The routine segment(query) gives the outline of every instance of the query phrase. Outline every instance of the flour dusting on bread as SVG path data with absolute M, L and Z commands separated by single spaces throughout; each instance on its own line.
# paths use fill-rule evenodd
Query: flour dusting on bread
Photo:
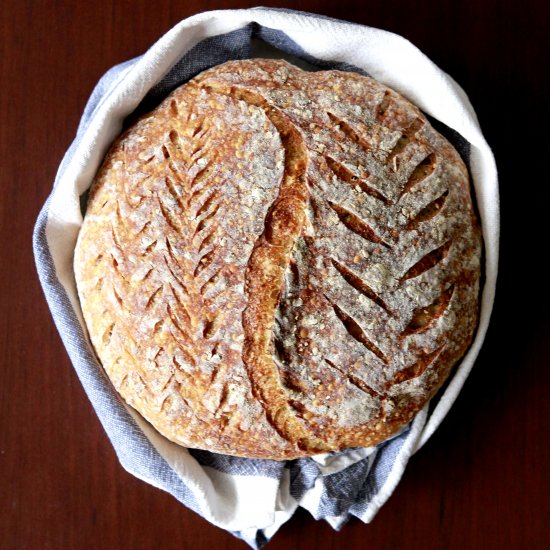
M 95 351 L 118 392 L 165 436 L 179 444 L 237 456 L 289 459 L 352 447 L 376 445 L 403 427 L 435 393 L 470 344 L 478 319 L 481 238 L 470 195 L 468 172 L 456 151 L 410 102 L 372 78 L 341 71 L 305 72 L 281 60 L 256 59 L 229 62 L 204 72 L 168 96 L 154 111 L 139 120 L 114 143 L 95 179 L 75 254 L 75 273 L 84 316 Z

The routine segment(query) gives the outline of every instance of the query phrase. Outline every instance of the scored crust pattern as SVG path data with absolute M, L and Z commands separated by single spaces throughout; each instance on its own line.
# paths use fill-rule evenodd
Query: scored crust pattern
M 205 72 L 171 94 L 157 109 L 137 122 L 115 142 L 96 177 L 75 252 L 75 273 L 84 316 L 96 353 L 118 392 L 165 436 L 179 444 L 240 456 L 287 459 L 356 446 L 372 446 L 396 432 L 430 399 L 468 347 L 477 323 L 481 240 L 470 197 L 467 169 L 452 146 L 431 127 L 418 108 L 373 79 L 340 71 L 306 72 L 278 59 L 228 62 Z

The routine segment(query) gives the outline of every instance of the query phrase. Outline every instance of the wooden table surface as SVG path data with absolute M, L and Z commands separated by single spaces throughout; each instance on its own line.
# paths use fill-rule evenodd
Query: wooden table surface
M 304 511 L 295 514 L 268 546 L 269 550 L 361 548 L 378 549 L 534 549 L 550 547 L 550 423 L 550 330 L 548 268 L 541 263 L 548 255 L 549 200 L 547 107 L 548 99 L 548 3 L 541 1 L 477 0 L 395 3 L 384 0 L 302 1 L 264 4 L 316 12 L 397 32 L 411 40 L 464 87 L 476 109 L 499 166 L 503 217 L 501 263 L 496 306 L 489 334 L 476 366 L 454 408 L 432 440 L 412 459 L 399 488 L 369 526 L 353 520 L 339 534 Z M 0 548 L 13 549 L 245 549 L 246 545 L 186 509 L 170 496 L 132 477 L 121 468 L 72 368 L 53 323 L 35 273 L 31 247 L 31 231 L 38 212 L 49 193 L 60 159 L 72 140 L 85 103 L 97 79 L 112 65 L 140 54 L 176 22 L 202 10 L 253 6 L 245 1 L 158 0 L 154 2 L 5 0 L 0 11 L 0 271 L 3 287 L 0 292 Z

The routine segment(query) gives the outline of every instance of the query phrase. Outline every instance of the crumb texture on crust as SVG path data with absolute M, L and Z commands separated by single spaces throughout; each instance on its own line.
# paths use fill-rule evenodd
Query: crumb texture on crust
M 433 396 L 470 343 L 477 324 L 481 239 L 471 200 L 467 170 L 457 153 L 410 102 L 373 79 L 339 71 L 305 72 L 281 60 L 256 60 L 227 62 L 201 74 L 171 94 L 158 108 L 138 121 L 114 143 L 94 181 L 75 253 L 75 273 L 84 316 L 95 351 L 118 392 L 166 437 L 182 445 L 240 456 L 287 459 L 350 447 L 374 445 L 396 432 Z

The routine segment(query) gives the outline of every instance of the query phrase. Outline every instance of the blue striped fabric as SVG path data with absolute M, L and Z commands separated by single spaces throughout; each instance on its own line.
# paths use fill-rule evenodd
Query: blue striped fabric
M 34 233 L 34 249 L 37 269 L 53 318 L 83 386 L 123 466 L 131 473 L 170 493 L 184 505 L 211 520 L 208 511 L 214 504 L 197 495 L 200 490 L 175 471 L 153 443 L 116 393 L 96 359 L 64 285 L 60 284 L 47 234 L 51 201 L 50 196 L 38 217 Z M 327 518 L 335 528 L 339 528 L 352 516 L 363 518 L 370 504 L 383 488 L 393 469 L 397 456 L 407 443 L 411 431 L 408 427 L 396 437 L 369 453 L 358 454 L 349 450 L 324 462 L 311 458 L 285 462 L 246 459 L 220 455 L 200 450 L 189 450 L 181 459 L 201 468 L 211 480 L 218 479 L 216 472 L 234 477 L 237 484 L 245 477 L 270 478 L 288 494 L 287 517 L 291 515 L 296 506 L 304 505 L 316 519 Z M 316 59 L 282 31 L 252 21 L 235 30 L 203 39 L 183 54 L 159 82 L 146 93 L 136 109 L 126 118 L 126 123 L 155 106 L 168 93 L 203 70 L 228 60 L 249 58 L 268 47 L 273 55 L 301 60 L 312 67 L 363 71 L 346 63 Z M 60 166 L 52 196 L 58 191 L 57 184 L 63 177 L 91 122 L 120 81 L 141 58 L 137 58 L 111 68 L 100 80 L 86 105 L 75 140 L 67 152 Z M 225 525 L 223 519 L 217 518 L 215 524 L 227 528 L 254 548 L 262 548 L 279 525 L 248 526 L 243 518 L 243 529 L 234 529 L 235 522 Z M 439 123 L 438 127 L 459 149 L 467 163 L 470 145 L 458 134 Z M 326 464 L 344 464 L 335 469 Z M 420 426 L 426 420 L 419 417 Z

